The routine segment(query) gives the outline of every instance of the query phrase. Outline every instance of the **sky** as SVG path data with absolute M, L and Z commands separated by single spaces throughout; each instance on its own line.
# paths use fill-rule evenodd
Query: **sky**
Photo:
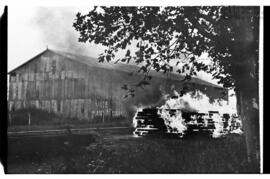
M 78 33 L 73 29 L 72 24 L 74 22 L 76 13 L 80 11 L 81 12 L 86 12 L 91 8 L 87 7 L 29 7 L 9 6 L 8 23 L 8 71 L 9 71 L 33 57 L 47 48 L 47 47 L 53 49 L 73 52 L 78 53 L 84 52 L 84 54 L 95 57 L 102 51 L 102 47 L 97 45 L 83 44 L 77 41 L 78 37 Z

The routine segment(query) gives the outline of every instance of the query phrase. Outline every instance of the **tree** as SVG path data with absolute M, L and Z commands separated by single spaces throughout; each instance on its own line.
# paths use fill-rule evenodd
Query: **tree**
M 144 75 L 143 80 L 139 82 L 137 86 L 146 85 L 151 78 L 149 74 L 150 70 L 160 71 L 165 73 L 175 71 L 181 74 L 185 74 L 187 79 L 194 75 L 199 71 L 204 71 L 213 75 L 224 87 L 232 89 L 236 92 L 238 112 L 243 122 L 246 141 L 248 160 L 250 164 L 255 171 L 259 171 L 259 127 L 258 104 L 258 80 L 259 14 L 259 7 L 238 7 L 213 6 L 209 7 L 96 7 L 87 14 L 83 15 L 78 12 L 73 27 L 80 33 L 79 42 L 92 42 L 106 46 L 104 53 L 100 54 L 99 59 L 100 62 L 115 60 L 128 63 L 132 62 L 140 65 L 140 70 Z M 116 53 L 121 49 L 125 49 L 126 53 L 124 57 L 116 58 Z M 133 55 L 128 47 L 136 44 L 138 51 Z M 204 53 L 208 54 L 210 62 L 199 58 Z M 124 87 L 128 90 L 128 86 Z

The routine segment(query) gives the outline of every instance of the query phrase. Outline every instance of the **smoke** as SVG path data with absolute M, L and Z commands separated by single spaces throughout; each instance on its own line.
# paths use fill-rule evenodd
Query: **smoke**
M 218 111 L 223 114 L 224 113 L 235 114 L 236 112 L 236 106 L 228 104 L 228 102 L 224 100 L 214 100 L 213 104 L 209 102 L 210 100 L 208 96 L 199 91 L 196 91 L 196 96 L 200 96 L 198 98 L 194 98 L 190 93 L 188 93 L 182 97 L 183 100 L 188 102 L 190 105 L 191 106 L 199 112 L 202 113 L 208 113 L 208 111 Z
M 61 50 L 73 53 L 89 55 L 96 57 L 102 50 L 101 46 L 96 45 L 92 45 L 88 43 L 82 43 L 78 42 L 79 34 L 72 26 L 73 22 L 74 22 L 76 17 L 76 13 L 80 11 L 81 12 L 80 8 L 70 7 L 39 7 L 36 9 L 36 13 L 32 22 L 39 32 L 44 44 L 47 44 L 49 48 L 55 49 L 57 50 Z
M 180 96 L 178 92 L 174 90 L 174 95 L 175 96 L 171 97 L 167 95 L 166 96 L 166 101 L 165 105 L 164 105 L 160 108 L 171 109 L 176 109 L 180 110 L 184 112 L 198 112 L 198 110 L 197 110 L 190 105 L 188 99 L 187 101 L 184 97 L 186 96 L 180 97 Z
M 128 97 L 124 102 L 124 107 L 127 114 L 128 119 L 132 119 L 135 114 L 139 108 L 155 108 L 155 107 L 163 105 L 167 99 L 165 90 L 160 85 L 160 81 L 156 79 L 152 79 L 151 83 L 152 84 L 144 88 L 140 88 L 136 89 L 136 92 L 134 98 Z M 124 78 L 131 78 L 128 76 Z

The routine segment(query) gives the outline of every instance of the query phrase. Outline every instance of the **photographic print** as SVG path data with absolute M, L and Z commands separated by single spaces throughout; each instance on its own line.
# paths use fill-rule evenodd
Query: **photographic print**
M 242 173 L 260 173 L 261 161 L 260 145 L 259 94 L 259 56 L 260 6 L 158 6 L 96 6 L 89 4 L 89 6 L 29 6 L 22 8 L 18 6 L 8 6 L 8 71 L 7 80 L 8 105 L 7 174 L 129 174 Z

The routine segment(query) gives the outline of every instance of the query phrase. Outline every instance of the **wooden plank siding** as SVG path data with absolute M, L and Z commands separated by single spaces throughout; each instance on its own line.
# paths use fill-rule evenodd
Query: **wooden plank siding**
M 125 91 L 121 90 L 122 84 L 135 84 L 142 77 L 139 75 L 128 76 L 126 72 L 112 69 L 99 68 L 94 66 L 88 66 L 84 64 L 76 62 L 76 60 L 71 60 L 51 51 L 47 51 L 32 60 L 28 63 L 10 73 L 9 92 L 9 110 L 15 110 L 23 108 L 36 108 L 60 114 L 66 117 L 75 117 L 79 119 L 92 120 L 95 118 L 107 118 L 111 119 L 122 116 L 127 116 L 139 106 L 144 105 L 157 105 L 160 101 L 161 96 L 171 90 L 172 86 L 177 90 L 182 89 L 184 83 L 175 80 L 167 79 L 153 78 L 150 86 L 143 89 L 138 89 L 135 98 L 129 99 L 124 99 Z M 217 89 L 197 84 L 194 88 L 205 90 L 205 92 L 211 91 L 212 95 L 216 95 Z
M 103 70 L 87 67 L 79 63 L 76 63 L 54 54 L 49 53 L 45 53 L 30 63 L 10 74 L 9 93 L 9 110 L 16 110 L 22 108 L 37 108 L 64 115 L 64 116 L 90 120 L 96 117 L 100 117 L 104 116 L 109 117 L 117 117 L 124 115 L 122 107 L 114 108 L 115 112 L 111 113 L 110 105 L 108 105 L 112 94 L 111 91 L 112 81 L 108 81 L 112 74 L 104 69 Z M 115 98 L 119 98 L 119 96 L 115 96 Z M 116 104 L 113 106 L 121 106 Z

